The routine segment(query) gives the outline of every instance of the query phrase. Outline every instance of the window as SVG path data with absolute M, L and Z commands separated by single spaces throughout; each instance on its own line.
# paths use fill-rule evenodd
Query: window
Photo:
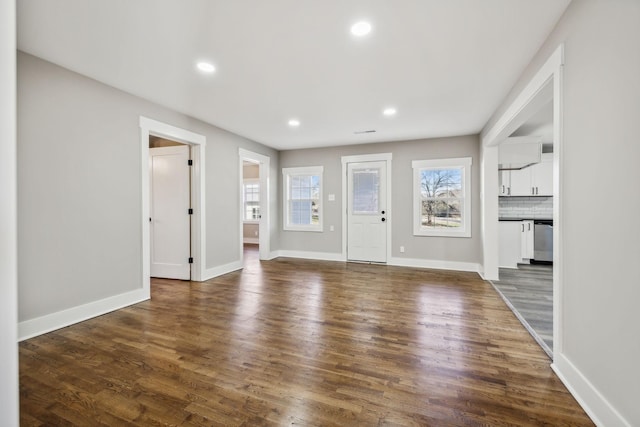
M 260 218 L 260 185 L 258 180 L 245 180 L 244 183 L 243 194 L 244 214 L 243 221 L 258 221 Z
M 414 235 L 425 236 L 471 237 L 471 214 L 470 181 L 472 158 L 460 158 L 412 161 L 414 181 Z
M 320 166 L 316 167 L 282 168 L 284 188 L 283 189 L 284 208 L 283 229 L 288 230 L 313 231 L 322 231 L 322 179 L 323 167 Z

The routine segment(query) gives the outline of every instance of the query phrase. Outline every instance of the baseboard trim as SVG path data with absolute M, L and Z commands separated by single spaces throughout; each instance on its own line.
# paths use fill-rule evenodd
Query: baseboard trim
M 286 257 L 304 259 L 320 260 L 331 261 L 346 261 L 344 255 L 340 253 L 332 253 L 318 252 L 304 251 L 280 250 L 277 253 L 277 257 Z
M 206 269 L 204 273 L 204 277 L 202 277 L 202 281 L 210 280 L 210 279 L 239 270 L 243 268 L 242 262 L 238 260 L 233 262 L 212 268 Z
M 122 308 L 150 299 L 149 289 L 139 289 L 67 309 L 36 318 L 23 321 L 18 323 L 18 340 L 21 341 L 31 338 L 87 320 Z
M 393 266 L 412 267 L 417 268 L 438 269 L 460 271 L 465 271 L 479 273 L 481 265 L 477 263 L 471 263 L 451 261 L 429 260 L 392 257 L 386 264 Z M 332 253 L 303 251 L 280 250 L 271 253 L 272 257 L 286 257 L 304 259 L 335 261 L 347 261 L 346 257 L 340 253 Z
M 554 356 L 554 362 L 550 365 L 554 371 L 588 415 L 597 426 L 618 426 L 631 427 L 631 425 L 607 400 L 597 389 L 567 357 L 561 353 Z
M 248 244 L 259 244 L 259 238 L 255 237 L 244 237 L 243 239 L 243 243 Z
M 389 265 L 407 267 L 434 269 L 462 271 L 479 273 L 481 267 L 479 263 L 474 263 L 451 261 L 433 260 L 392 257 L 387 264 Z

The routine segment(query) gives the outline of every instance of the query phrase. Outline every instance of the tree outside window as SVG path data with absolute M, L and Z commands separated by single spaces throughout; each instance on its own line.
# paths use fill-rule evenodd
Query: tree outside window
M 471 158 L 425 160 L 413 162 L 414 174 L 414 235 L 433 236 L 470 237 L 470 200 L 468 193 L 470 186 L 470 178 Z

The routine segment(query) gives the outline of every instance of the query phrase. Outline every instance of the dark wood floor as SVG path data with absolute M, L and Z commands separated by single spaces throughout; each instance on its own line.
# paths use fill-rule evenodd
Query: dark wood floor
M 153 279 L 152 300 L 20 343 L 21 425 L 46 425 L 115 426 L 119 425 L 320 426 L 492 426 L 508 425 L 587 426 L 592 423 L 549 367 L 550 360 L 513 315 L 489 283 L 481 281 L 476 274 L 357 264 L 281 259 L 259 263 L 254 250 L 250 253 L 244 270 L 200 283 Z
M 548 354 L 552 357 L 553 347 L 553 266 L 546 264 L 519 264 L 517 269 L 500 269 L 499 274 L 500 280 L 491 282 L 530 333 Z

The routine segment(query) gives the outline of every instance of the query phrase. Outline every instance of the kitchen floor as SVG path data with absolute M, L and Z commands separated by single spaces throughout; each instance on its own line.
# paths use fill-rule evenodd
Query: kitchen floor
M 518 269 L 511 269 L 499 268 L 500 281 L 492 281 L 493 285 L 514 313 L 550 357 L 552 357 L 553 347 L 553 269 L 552 265 L 532 264 L 518 264 Z

